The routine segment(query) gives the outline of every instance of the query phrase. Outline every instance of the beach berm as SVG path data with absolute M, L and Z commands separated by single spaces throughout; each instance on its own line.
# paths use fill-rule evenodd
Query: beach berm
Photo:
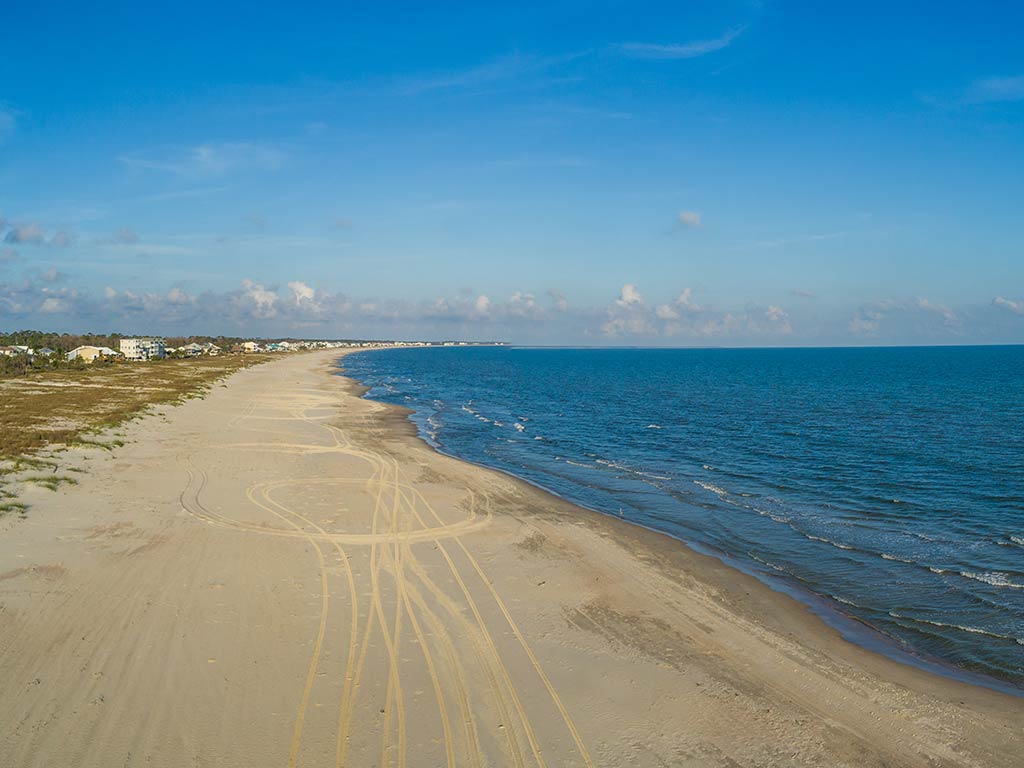
M 402 409 L 362 399 L 360 386 L 336 373 L 337 350 L 295 355 L 237 372 L 206 396 L 122 426 L 124 445 L 110 451 L 84 445 L 69 449 L 64 460 L 80 469 L 76 485 L 21 490 L 30 512 L 26 519 L 5 521 L 0 541 L 0 766 L 678 766 L 1018 766 L 1024 753 L 1024 699 L 916 670 L 848 643 L 796 601 L 663 535 L 574 506 L 514 478 L 439 454 L 420 441 Z

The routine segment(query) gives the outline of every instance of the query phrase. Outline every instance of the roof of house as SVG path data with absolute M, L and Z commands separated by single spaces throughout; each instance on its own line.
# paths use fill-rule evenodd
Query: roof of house
M 88 345 L 81 345 L 70 351 L 72 353 L 87 349 L 96 349 L 100 354 L 107 355 L 120 355 L 120 352 L 104 346 Z

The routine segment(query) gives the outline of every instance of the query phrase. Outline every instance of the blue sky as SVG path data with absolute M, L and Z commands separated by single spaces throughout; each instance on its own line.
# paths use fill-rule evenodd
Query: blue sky
M 427 3 L 181 4 L 14 4 L 5 10 L 5 51 L 0 63 L 0 328 L 257 335 L 496 338 L 546 344 L 769 345 L 1024 342 L 1024 45 L 1024 8 L 1015 3 L 931 4 L 762 2 Z

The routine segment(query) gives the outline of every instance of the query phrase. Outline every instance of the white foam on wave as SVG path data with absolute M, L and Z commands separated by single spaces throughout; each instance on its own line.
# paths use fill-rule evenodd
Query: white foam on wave
M 659 430 L 663 428 L 659 425 L 655 424 L 650 424 L 645 428 L 650 429 L 657 429 Z
M 670 477 L 658 475 L 640 470 L 603 459 L 598 458 L 594 460 L 598 464 L 622 471 L 640 477 L 659 480 L 670 480 Z
M 862 608 L 864 607 L 860 605 L 851 600 L 832 594 L 831 597 L 838 602 L 852 606 L 853 607 Z
M 900 614 L 895 611 L 889 610 L 888 615 L 897 619 L 931 625 L 937 627 L 954 629 L 969 633 L 983 635 L 995 638 L 1009 640 L 1013 640 L 1019 644 L 1024 645 L 1024 638 L 1019 638 L 975 627 L 964 625 L 953 624 L 937 621 L 912 617 Z
M 1024 589 L 1024 584 L 1017 583 L 1010 580 L 1007 574 L 1000 572 L 986 572 L 956 571 L 949 569 L 936 568 L 929 566 L 928 568 L 931 572 L 942 575 L 951 574 L 955 574 L 965 578 L 985 583 L 995 587 L 1003 588 Z
M 768 517 L 775 522 L 792 526 L 789 518 L 775 514 L 769 511 L 750 505 L 742 505 L 744 508 L 751 509 L 757 512 L 759 515 Z
M 694 480 L 693 483 L 721 497 L 724 497 L 728 495 L 727 491 L 710 483 L 699 480 Z
M 525 430 L 525 426 L 521 423 L 516 422 L 518 423 L 513 424 L 513 427 L 519 432 L 524 432 Z
M 783 567 L 764 559 L 763 559 L 752 553 L 748 553 L 750 557 L 756 561 L 761 563 L 766 566 L 781 573 L 792 575 L 790 571 Z
M 901 562 L 909 564 L 914 564 L 914 560 L 907 559 L 886 553 L 881 553 L 882 559 L 893 561 Z
M 812 540 L 819 541 L 844 550 L 853 550 L 854 547 L 823 537 L 816 536 L 811 534 L 805 534 L 806 537 Z
M 1020 546 L 1024 546 L 1024 537 L 1020 537 L 1012 535 L 1009 535 L 1008 537 L 1010 541 Z
M 1024 584 L 1017 583 L 1010 580 L 1007 574 L 1000 572 L 980 572 L 960 571 L 959 575 L 971 579 L 983 582 L 995 587 L 1019 589 L 1024 589 Z

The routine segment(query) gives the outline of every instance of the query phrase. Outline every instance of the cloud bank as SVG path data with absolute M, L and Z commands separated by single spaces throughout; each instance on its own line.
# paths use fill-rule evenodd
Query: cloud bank
M 719 307 L 685 286 L 670 299 L 650 301 L 637 283 L 625 283 L 603 303 L 572 303 L 560 290 L 515 291 L 503 297 L 468 290 L 426 301 L 358 297 L 319 288 L 298 278 L 278 285 L 246 277 L 232 288 L 194 292 L 183 284 L 159 291 L 109 285 L 99 292 L 82 289 L 74 280 L 53 267 L 29 269 L 20 279 L 5 281 L 0 270 L 0 327 L 79 331 L 102 328 L 129 333 L 191 333 L 266 336 L 294 335 L 327 338 L 457 338 L 547 343 L 622 344 L 679 346 L 927 343 L 962 343 L 966 335 L 1000 341 L 1024 336 L 1024 301 L 997 297 L 986 305 L 958 310 L 929 298 L 884 299 L 860 305 L 840 324 L 816 316 L 816 305 L 798 298 L 794 309 L 770 302 Z M 0 266 L 19 257 L 14 248 L 0 249 Z

